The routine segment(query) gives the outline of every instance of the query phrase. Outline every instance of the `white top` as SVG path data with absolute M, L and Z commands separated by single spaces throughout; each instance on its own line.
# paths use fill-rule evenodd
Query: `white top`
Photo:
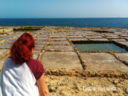
M 0 92 L 0 96 L 39 96 L 39 93 L 38 88 L 36 84 L 36 80 L 34 76 L 26 63 L 22 64 L 23 65 L 18 65 L 13 62 L 11 58 L 7 58 L 4 63 L 2 70 L 2 72 L 0 78 L 1 79 L 0 82 L 1 91 Z

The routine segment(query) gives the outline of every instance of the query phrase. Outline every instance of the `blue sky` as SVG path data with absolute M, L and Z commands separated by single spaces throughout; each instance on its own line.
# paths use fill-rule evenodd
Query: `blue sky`
M 66 18 L 71 17 L 69 18 L 74 18 L 81 17 L 79 18 L 98 17 L 128 17 L 128 0 L 0 0 L 0 18 Z

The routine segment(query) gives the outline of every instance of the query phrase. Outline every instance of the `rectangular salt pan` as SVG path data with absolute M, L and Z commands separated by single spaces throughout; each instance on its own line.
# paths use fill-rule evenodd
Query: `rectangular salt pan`
M 97 51 L 102 52 L 111 52 L 109 51 L 114 52 L 128 52 L 128 50 L 127 49 L 122 47 L 115 43 L 111 42 L 72 42 L 74 43 L 74 47 L 75 47 L 81 52 L 99 52 Z

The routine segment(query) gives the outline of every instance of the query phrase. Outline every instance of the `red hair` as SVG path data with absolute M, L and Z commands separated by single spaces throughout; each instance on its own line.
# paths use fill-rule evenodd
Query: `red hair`
M 33 38 L 31 34 L 29 33 L 25 33 L 19 37 L 13 44 L 10 51 L 10 56 L 15 63 L 18 64 L 23 64 L 25 62 L 29 61 L 32 57 L 32 50 L 35 46 L 35 43 Z

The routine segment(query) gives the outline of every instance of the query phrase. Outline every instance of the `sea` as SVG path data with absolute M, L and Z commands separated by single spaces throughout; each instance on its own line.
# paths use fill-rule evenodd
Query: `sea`
M 7 18 L 3 18 L 5 19 L 0 19 L 0 26 L 60 26 L 75 27 L 100 27 L 115 28 L 124 28 L 128 29 L 128 18 L 12 18 L 14 19 Z

